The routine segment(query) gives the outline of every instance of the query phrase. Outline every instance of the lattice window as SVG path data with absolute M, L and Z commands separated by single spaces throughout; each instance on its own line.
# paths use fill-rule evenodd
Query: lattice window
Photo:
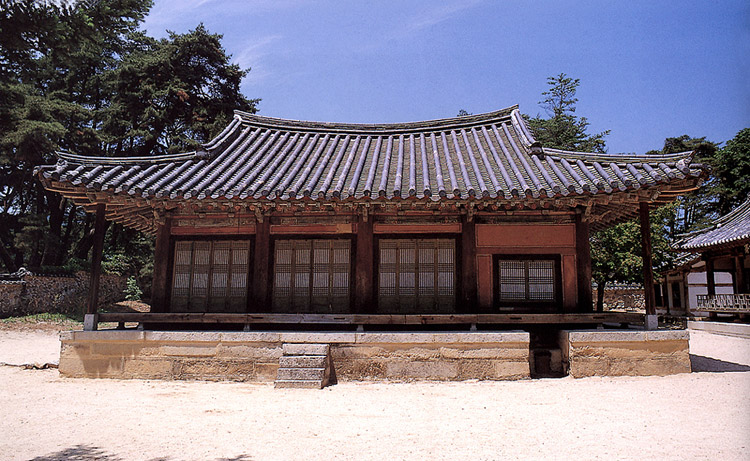
M 191 241 L 181 240 L 175 243 L 171 305 L 173 311 L 182 312 L 244 312 L 247 304 L 250 240 Z
M 351 242 L 345 239 L 325 239 L 309 240 L 276 240 L 275 245 L 273 302 L 275 311 L 333 313 L 343 313 L 349 311 L 350 298 Z
M 455 307 L 455 286 L 456 274 L 455 251 L 455 239 L 380 239 L 379 244 L 379 310 L 395 312 L 452 312 Z
M 500 304 L 519 303 L 544 304 L 551 304 L 555 302 L 558 294 L 556 261 L 552 259 L 505 259 L 499 258 L 496 263 L 497 273 L 497 298 Z

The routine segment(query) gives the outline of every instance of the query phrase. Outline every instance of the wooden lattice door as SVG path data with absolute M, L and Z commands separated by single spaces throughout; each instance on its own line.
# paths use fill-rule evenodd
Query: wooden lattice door
M 497 257 L 495 264 L 496 278 L 495 282 L 496 292 L 496 304 L 500 310 L 525 310 L 530 308 L 546 310 L 551 310 L 559 307 L 560 297 L 560 279 L 559 258 L 549 258 Z
M 351 253 L 351 241 L 347 239 L 292 239 L 288 240 L 277 240 L 274 245 L 274 270 L 273 307 L 276 312 L 314 313 L 347 313 L 350 309 Z
M 171 310 L 175 312 L 246 312 L 248 289 L 248 277 L 250 254 L 250 240 L 193 241 L 181 240 L 175 243 L 171 305 Z
M 380 239 L 379 244 L 378 289 L 379 301 L 378 308 L 379 312 L 402 313 L 451 313 L 455 311 L 456 291 L 456 252 L 454 239 Z

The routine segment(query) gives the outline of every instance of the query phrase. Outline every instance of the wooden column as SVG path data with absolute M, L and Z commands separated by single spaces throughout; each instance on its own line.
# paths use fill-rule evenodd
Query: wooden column
M 165 223 L 158 226 L 156 237 L 154 259 L 154 271 L 152 285 L 151 308 L 151 312 L 167 312 L 170 310 L 169 297 L 169 269 L 172 263 L 170 259 L 170 252 L 171 218 L 166 218 Z
M 739 294 L 744 292 L 745 288 L 744 273 L 743 269 L 744 267 L 744 257 L 740 255 L 734 256 L 735 271 L 735 275 L 734 279 L 735 283 L 735 293 Z
M 367 220 L 362 216 L 358 217 L 356 240 L 355 273 L 354 296 L 354 313 L 370 313 L 375 312 L 374 297 L 374 250 L 373 225 L 372 218 Z
M 98 310 L 99 291 L 101 268 L 101 264 L 106 228 L 105 214 L 106 208 L 106 204 L 98 204 L 96 210 L 96 216 L 94 232 L 94 240 L 92 248 L 91 270 L 89 292 L 86 314 L 96 314 Z M 96 329 L 95 321 L 93 329 Z
M 583 220 L 582 215 L 577 214 L 575 220 L 576 230 L 576 250 L 577 256 L 576 261 L 578 296 L 578 312 L 589 312 L 593 311 L 592 286 L 592 275 L 589 224 Z
M 266 215 L 262 222 L 256 222 L 256 229 L 254 253 L 253 274 L 252 288 L 253 292 L 251 298 L 253 302 L 249 309 L 253 312 L 271 312 L 270 299 L 271 285 L 270 287 L 271 279 L 270 273 L 271 269 L 270 228 L 270 218 Z
M 641 201 L 639 210 L 640 220 L 642 251 L 643 266 L 644 292 L 646 312 L 647 316 L 656 314 L 653 278 L 652 248 L 651 243 L 651 237 L 649 215 L 649 204 Z
M 716 294 L 715 283 L 715 279 L 714 260 L 710 257 L 707 256 L 705 259 L 706 267 L 706 271 L 707 285 L 708 295 L 712 296 Z
M 464 215 L 462 219 L 461 252 L 461 262 L 459 279 L 461 284 L 461 296 L 457 310 L 459 312 L 472 312 L 476 311 L 477 303 L 477 285 L 476 262 L 476 251 L 475 222 Z

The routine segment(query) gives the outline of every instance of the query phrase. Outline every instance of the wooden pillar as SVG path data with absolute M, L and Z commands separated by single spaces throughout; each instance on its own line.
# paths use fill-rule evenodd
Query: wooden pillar
M 476 253 L 475 222 L 464 215 L 462 221 L 461 250 L 461 262 L 459 279 L 461 284 L 461 296 L 459 304 L 457 307 L 457 312 L 475 312 L 477 305 L 477 285 L 476 262 Z
M 89 292 L 86 314 L 94 315 L 98 312 L 99 291 L 101 268 L 101 264 L 106 228 L 105 214 L 106 208 L 106 204 L 98 204 L 96 210 L 96 216 L 94 232 L 94 240 L 92 248 L 91 270 Z M 93 327 L 87 329 L 96 329 L 96 321 L 94 317 L 93 323 Z
M 656 315 L 653 276 L 652 252 L 649 213 L 649 204 L 645 202 L 641 202 L 639 212 L 640 220 L 643 267 L 644 291 L 646 310 L 647 315 Z
M 359 216 L 357 225 L 356 244 L 354 298 L 354 313 L 370 313 L 375 312 L 374 297 L 374 243 L 372 218 L 365 220 L 365 217 Z
M 169 289 L 169 269 L 172 263 L 170 259 L 170 252 L 171 218 L 166 218 L 164 224 L 160 224 L 157 229 L 155 246 L 154 261 L 154 271 L 152 283 L 151 312 L 167 312 L 170 310 Z
M 256 228 L 253 269 L 253 276 L 252 289 L 253 291 L 251 312 L 271 312 L 270 302 L 271 282 L 270 270 L 271 272 L 270 225 L 270 218 L 266 215 L 262 222 L 256 222 Z
M 734 256 L 735 272 L 734 280 L 735 284 L 735 293 L 739 294 L 744 293 L 745 289 L 744 272 L 744 257 L 740 255 Z
M 715 279 L 714 260 L 710 257 L 707 256 L 705 259 L 706 267 L 706 271 L 707 285 L 708 295 L 713 296 L 716 294 L 715 283 Z
M 583 220 L 582 215 L 577 214 L 575 219 L 576 245 L 576 251 L 577 255 L 576 262 L 577 281 L 578 291 L 578 312 L 589 312 L 593 311 L 592 286 L 592 275 L 589 224 Z

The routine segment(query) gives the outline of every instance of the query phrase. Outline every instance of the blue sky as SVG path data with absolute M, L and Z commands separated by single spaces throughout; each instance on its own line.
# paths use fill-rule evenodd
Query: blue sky
M 722 143 L 750 125 L 750 1 L 702 1 L 518 1 L 465 0 L 433 1 L 157 0 L 143 27 L 153 36 L 164 36 L 166 30 L 186 32 L 202 21 L 211 32 L 224 34 L 223 44 L 238 65 L 253 68 L 242 84 L 243 93 L 250 98 L 261 98 L 260 113 L 267 116 L 309 120 L 371 123 L 425 120 L 455 116 L 460 109 L 482 113 L 518 104 L 523 114 L 545 114 L 538 105 L 548 77 L 563 72 L 581 81 L 577 114 L 589 118 L 591 133 L 611 129 L 607 142 L 610 152 L 644 152 L 662 147 L 665 137 L 687 134 Z

